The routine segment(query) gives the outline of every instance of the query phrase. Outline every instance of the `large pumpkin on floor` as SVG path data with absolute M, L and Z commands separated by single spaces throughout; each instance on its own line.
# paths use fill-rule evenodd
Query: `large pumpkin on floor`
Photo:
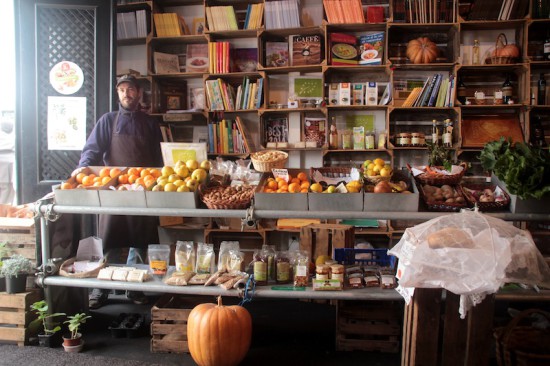
M 417 64 L 428 63 L 434 62 L 438 56 L 439 50 L 436 44 L 426 37 L 419 37 L 408 42 L 406 51 L 406 55 L 413 64 Z
M 191 356 L 199 366 L 234 366 L 239 364 L 247 354 L 251 342 L 252 322 L 249 312 L 243 306 L 224 306 L 220 296 L 217 304 L 207 303 L 196 306 L 189 315 L 187 327 L 188 346 Z

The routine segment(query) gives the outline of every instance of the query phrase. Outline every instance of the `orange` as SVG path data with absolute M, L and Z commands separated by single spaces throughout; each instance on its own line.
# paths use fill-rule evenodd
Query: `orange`
M 287 182 L 282 179 L 278 181 L 278 188 L 283 188 L 281 187 L 286 186 L 288 185 Z
M 96 174 L 92 173 L 88 175 L 88 176 L 92 178 L 92 180 L 96 178 Z
M 138 175 L 134 174 L 130 174 L 128 177 L 128 183 L 132 184 L 136 182 L 136 181 L 139 177 Z
M 161 176 L 162 175 L 160 170 L 156 169 L 157 168 L 154 168 L 150 169 L 150 174 L 155 178 L 157 178 Z
M 279 192 L 288 192 L 288 186 L 286 183 L 281 186 L 279 186 L 279 190 L 278 188 L 277 192 L 281 191 Z
M 297 174 L 297 178 L 301 181 L 307 181 L 307 174 L 303 172 L 301 172 Z
M 274 180 L 270 181 L 268 181 L 266 185 L 266 187 L 272 190 L 276 190 L 278 187 L 278 183 Z
M 87 175 L 89 176 L 85 176 L 82 180 L 82 184 L 85 186 L 90 186 L 94 183 L 93 181 L 94 177 Z
M 140 171 L 140 176 L 142 177 L 146 177 L 144 176 L 150 175 L 150 170 L 146 168 Z
M 307 181 L 303 181 L 300 186 L 302 189 L 306 189 L 306 190 L 310 187 L 310 183 Z
M 99 181 L 95 182 L 94 182 L 93 186 L 96 187 L 100 187 L 101 186 L 101 182 Z
M 144 178 L 142 177 L 138 177 L 135 181 L 136 184 L 141 184 L 139 185 L 145 186 Z
M 267 193 L 273 193 L 274 191 L 273 189 L 269 188 L 264 188 L 264 192 Z
M 129 177 L 131 175 L 139 175 L 139 170 L 137 168 L 133 167 L 129 169 L 128 168 L 128 173 Z
M 291 183 L 295 183 L 299 185 L 300 185 L 301 182 L 300 179 L 296 178 L 292 178 L 289 182 Z
M 63 190 L 72 189 L 73 187 L 71 183 L 65 182 L 61 184 L 60 188 Z
M 120 174 L 121 172 L 122 171 L 118 168 L 112 168 L 110 171 L 110 177 L 113 178 Z
M 78 173 L 76 177 L 76 179 L 77 183 L 81 184 L 83 179 L 86 175 L 85 173 Z
M 306 188 L 304 188 L 300 190 L 300 193 L 308 193 L 308 189 Z
M 101 181 L 103 177 L 99 177 L 97 176 L 93 178 L 93 182 L 94 184 L 100 182 L 101 182 Z
M 288 185 L 288 191 L 292 193 L 296 193 L 300 191 L 301 188 L 300 187 L 299 183 L 296 183 L 294 182 Z
M 109 180 L 113 179 L 109 176 L 104 176 L 106 177 L 101 178 L 101 185 L 105 185 L 111 181 Z
M 106 167 L 100 170 L 99 175 L 101 178 L 105 177 L 110 176 L 110 168 Z
M 128 182 L 128 174 L 123 174 L 118 177 L 118 183 L 121 184 L 127 184 Z

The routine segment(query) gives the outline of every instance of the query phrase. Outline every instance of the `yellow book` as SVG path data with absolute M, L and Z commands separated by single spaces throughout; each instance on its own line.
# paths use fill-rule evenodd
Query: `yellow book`
M 253 109 L 255 100 L 255 98 L 257 91 L 257 83 L 253 83 L 251 87 L 251 91 L 249 95 L 247 109 Z
M 208 43 L 209 63 L 209 73 L 215 73 L 215 68 L 214 70 L 215 64 L 215 56 L 216 58 L 215 51 L 215 44 L 214 42 L 210 42 Z
M 154 20 L 156 33 L 157 37 L 163 37 L 165 36 L 164 29 L 165 31 L 164 24 L 162 14 L 158 13 L 155 13 L 154 16 Z
M 216 31 L 217 29 L 217 28 L 214 21 L 213 16 L 211 9 L 211 7 L 207 7 L 205 8 L 207 21 L 208 29 L 211 31 Z
M 255 22 L 255 29 L 261 28 L 263 24 L 262 23 L 263 16 L 264 10 L 264 3 L 259 3 L 261 4 L 255 4 L 257 5 L 256 8 L 258 9 L 256 13 Z
M 238 30 L 238 25 L 235 13 L 233 6 L 226 6 L 225 9 L 226 17 L 228 21 L 229 25 L 229 29 L 234 30 Z

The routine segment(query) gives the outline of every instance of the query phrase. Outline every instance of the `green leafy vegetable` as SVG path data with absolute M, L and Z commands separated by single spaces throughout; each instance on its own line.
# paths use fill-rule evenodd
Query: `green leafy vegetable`
M 534 147 L 521 142 L 513 144 L 511 140 L 501 137 L 500 140 L 490 142 L 486 144 L 480 155 L 481 166 L 486 170 L 492 171 L 499 179 L 505 183 L 509 192 L 518 196 L 522 199 L 534 198 L 539 199 L 550 192 L 550 150 L 538 147 Z

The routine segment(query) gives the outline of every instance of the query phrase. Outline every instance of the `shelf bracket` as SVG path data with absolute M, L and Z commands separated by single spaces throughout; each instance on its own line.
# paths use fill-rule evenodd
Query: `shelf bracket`
M 252 206 L 247 209 L 245 218 L 241 218 L 241 231 L 244 231 L 246 227 L 246 229 L 256 229 L 257 227 L 257 219 L 254 218 L 254 207 Z

